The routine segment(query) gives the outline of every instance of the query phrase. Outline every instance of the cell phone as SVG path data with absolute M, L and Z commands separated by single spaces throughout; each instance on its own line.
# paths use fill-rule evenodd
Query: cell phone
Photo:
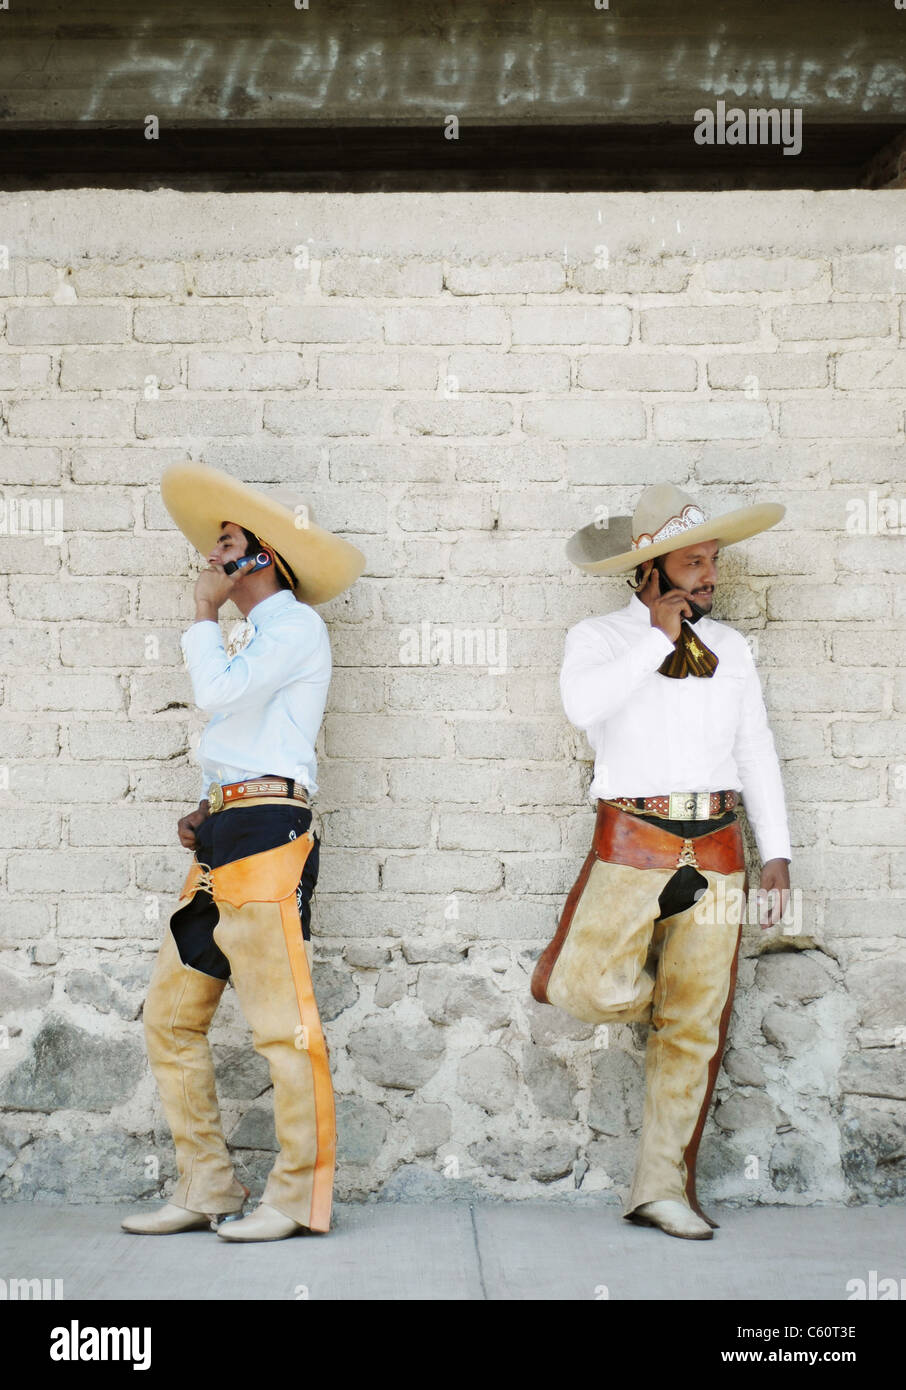
M 660 589 L 661 593 L 680 587 L 671 581 L 663 566 L 663 556 L 659 556 L 653 562 L 659 573 L 660 579 Z M 683 621 L 694 624 L 702 617 L 708 614 L 693 601 L 690 597 L 686 601 L 692 612 L 692 617 L 683 617 Z
M 272 564 L 271 555 L 262 550 L 253 556 L 245 556 L 236 561 L 229 561 L 223 565 L 224 573 L 232 574 L 239 569 L 251 573 L 266 568 Z

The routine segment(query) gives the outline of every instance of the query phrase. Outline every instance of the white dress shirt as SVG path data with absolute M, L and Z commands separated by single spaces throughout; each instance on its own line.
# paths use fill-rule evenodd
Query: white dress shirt
M 317 791 L 315 743 L 323 716 L 332 669 L 327 627 L 315 609 L 297 601 L 289 591 L 282 589 L 253 606 L 247 618 L 254 630 L 250 641 L 232 659 L 227 655 L 216 620 L 197 621 L 180 637 L 197 707 L 212 715 L 203 732 L 196 755 L 203 773 L 199 800 L 204 798 L 211 782 L 231 783 L 270 773 L 292 778 L 312 795 Z
M 582 620 L 567 633 L 560 683 L 564 711 L 572 724 L 585 731 L 595 755 L 595 774 L 588 793 L 593 800 L 660 795 L 682 791 L 740 790 L 762 860 L 791 857 L 785 801 L 778 759 L 752 654 L 744 636 L 725 624 L 704 616 L 693 628 L 720 661 L 712 677 L 667 678 L 657 671 L 675 645 L 662 630 L 651 625 L 649 608 L 633 593 L 627 606 L 613 613 Z

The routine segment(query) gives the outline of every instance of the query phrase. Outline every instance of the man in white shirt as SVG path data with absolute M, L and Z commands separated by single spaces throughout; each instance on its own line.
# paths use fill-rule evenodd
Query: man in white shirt
M 211 716 L 198 746 L 201 780 L 199 807 L 178 822 L 178 838 L 195 855 L 177 905 L 169 916 L 143 1012 L 148 1053 L 177 1152 L 178 1184 L 163 1209 L 124 1220 L 123 1229 L 139 1234 L 164 1234 L 208 1226 L 227 1241 L 276 1240 L 307 1230 L 329 1230 L 335 1155 L 335 1113 L 328 1058 L 310 974 L 310 899 L 317 879 L 319 842 L 311 829 L 311 799 L 317 791 L 315 746 L 332 672 L 326 625 L 312 606 L 346 589 L 361 572 L 365 557 L 346 542 L 314 526 L 304 504 L 285 494 L 256 492 L 217 470 L 192 465 L 168 470 L 162 481 L 162 494 L 172 517 L 209 563 L 195 583 L 195 621 L 180 639 L 197 706 Z M 274 1089 L 274 1113 L 279 1152 L 257 1210 L 237 1220 L 249 1191 L 236 1177 L 223 1135 L 207 1031 L 230 976 L 253 1034 L 254 1048 L 267 1058 Z M 246 620 L 225 649 L 218 622 L 219 609 L 231 597 Z
M 568 548 L 569 557 L 588 573 L 616 573 L 635 567 L 637 589 L 623 610 L 579 622 L 567 635 L 560 685 L 566 715 L 595 748 L 595 769 L 589 795 L 598 801 L 593 847 L 565 906 L 555 938 L 539 959 L 531 985 L 534 996 L 588 1022 L 651 1022 L 646 1062 L 646 1101 L 638 1161 L 624 1216 L 680 1237 L 707 1240 L 716 1224 L 701 1211 L 695 1192 L 695 1157 L 722 1054 L 731 1009 L 747 882 L 741 834 L 734 811 L 741 791 L 762 861 L 761 891 L 770 898 L 766 925 L 777 924 L 789 892 L 790 841 L 779 765 L 750 648 L 739 632 L 708 617 L 713 602 L 719 549 L 777 523 L 784 509 L 772 503 L 742 509 L 709 522 L 692 499 L 672 486 L 646 488 L 632 519 L 629 546 L 591 526 L 575 534 Z

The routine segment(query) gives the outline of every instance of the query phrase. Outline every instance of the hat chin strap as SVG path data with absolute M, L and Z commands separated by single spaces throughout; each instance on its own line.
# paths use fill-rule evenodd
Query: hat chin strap
M 262 546 L 267 548 L 270 552 L 273 558 L 274 566 L 286 580 L 294 592 L 297 586 L 297 582 L 289 571 L 287 565 L 283 562 L 275 548 L 270 542 L 259 536 L 259 540 Z

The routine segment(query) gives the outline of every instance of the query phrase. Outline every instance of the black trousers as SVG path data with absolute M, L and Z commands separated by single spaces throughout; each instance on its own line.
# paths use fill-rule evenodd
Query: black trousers
M 236 805 L 209 815 L 196 829 L 195 859 L 213 869 L 245 857 L 271 849 L 308 831 L 312 820 L 312 811 L 297 802 L 287 801 L 287 805 Z M 170 926 L 183 963 L 215 978 L 226 980 L 230 977 L 229 961 L 212 938 L 219 919 L 218 909 L 208 892 L 198 891 L 190 901 L 171 916 Z M 316 835 L 314 845 L 307 858 L 296 894 L 303 940 L 310 940 L 311 899 L 318 877 L 320 841 Z

